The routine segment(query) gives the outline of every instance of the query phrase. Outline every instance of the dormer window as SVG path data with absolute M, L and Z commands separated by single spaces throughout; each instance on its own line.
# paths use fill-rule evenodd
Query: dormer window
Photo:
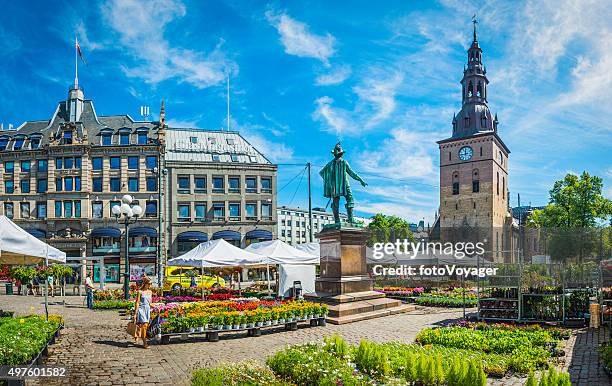
M 239 162 L 239 160 L 238 155 L 234 154 L 231 154 L 231 161 L 234 162 Z
M 483 113 L 481 116 L 481 123 L 483 128 L 486 128 L 487 126 L 487 118 L 485 114 Z
M 120 145 L 129 145 L 130 143 L 130 133 L 129 129 L 123 129 L 119 131 L 120 141 Z
M 3 136 L 4 137 L 0 137 L 0 151 L 2 151 L 6 150 L 9 141 L 9 137 Z
M 234 145 L 235 143 L 234 139 L 232 138 L 228 138 L 227 140 L 227 144 L 230 145 Z
M 101 144 L 104 146 L 111 146 L 112 144 L 112 137 L 113 133 L 112 130 L 108 129 L 106 129 L 101 132 Z
M 40 145 L 41 139 L 40 137 L 32 137 L 30 140 L 30 148 L 33 149 L 38 149 Z
M 216 139 L 213 137 L 209 137 L 208 140 L 209 144 L 213 145 L 216 144 Z
M 73 142 L 73 132 L 70 130 L 65 130 L 63 133 L 63 144 L 72 144 Z
M 14 141 L 13 150 L 21 150 L 23 146 L 25 139 L 25 137 L 21 136 L 17 136 Z
M 148 129 L 144 128 L 141 128 L 137 129 L 137 143 L 140 145 L 146 145 L 148 142 Z

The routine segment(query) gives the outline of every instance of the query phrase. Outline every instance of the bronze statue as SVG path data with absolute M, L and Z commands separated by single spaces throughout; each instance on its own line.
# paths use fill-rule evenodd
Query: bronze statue
M 324 196 L 332 200 L 332 207 L 335 223 L 340 225 L 339 208 L 340 197 L 344 196 L 346 200 L 346 205 L 348 220 L 349 223 L 354 223 L 353 214 L 354 203 L 348 176 L 360 182 L 363 187 L 367 186 L 367 183 L 355 172 L 351 168 L 348 162 L 342 158 L 345 152 L 343 151 L 340 143 L 337 143 L 332 152 L 334 159 L 329 162 L 319 173 L 324 181 Z

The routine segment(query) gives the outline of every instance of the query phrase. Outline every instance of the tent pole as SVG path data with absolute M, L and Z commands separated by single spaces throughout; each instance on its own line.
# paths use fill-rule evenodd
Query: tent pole
M 200 280 L 201 288 L 202 300 L 204 300 L 204 290 L 203 267 L 203 263 L 201 266 L 201 275 Z
M 269 264 L 266 264 L 267 276 L 267 280 L 268 296 L 271 296 L 270 276 Z
M 48 285 L 48 281 L 49 277 L 47 275 L 45 278 L 45 317 L 47 322 L 49 320 L 48 305 L 48 289 L 49 289 Z M 45 257 L 45 268 L 48 268 L 48 257 Z M 47 255 L 48 253 L 48 247 L 47 249 Z

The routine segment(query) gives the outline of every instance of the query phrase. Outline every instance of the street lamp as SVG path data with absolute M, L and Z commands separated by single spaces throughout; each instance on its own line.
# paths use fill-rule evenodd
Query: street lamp
M 133 201 L 132 196 L 125 194 L 121 200 L 121 205 L 114 205 L 111 209 L 112 213 L 115 217 L 118 223 L 125 225 L 125 258 L 124 281 L 124 297 L 127 301 L 129 298 L 129 284 L 130 280 L 129 261 L 129 225 L 137 222 L 143 211 L 141 206 L 137 205 L 130 205 Z

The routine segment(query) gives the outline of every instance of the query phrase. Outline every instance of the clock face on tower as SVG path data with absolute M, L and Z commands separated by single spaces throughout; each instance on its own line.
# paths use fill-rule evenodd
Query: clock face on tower
M 466 161 L 472 158 L 473 154 L 473 152 L 472 148 L 468 146 L 463 146 L 459 151 L 459 157 L 461 160 Z

